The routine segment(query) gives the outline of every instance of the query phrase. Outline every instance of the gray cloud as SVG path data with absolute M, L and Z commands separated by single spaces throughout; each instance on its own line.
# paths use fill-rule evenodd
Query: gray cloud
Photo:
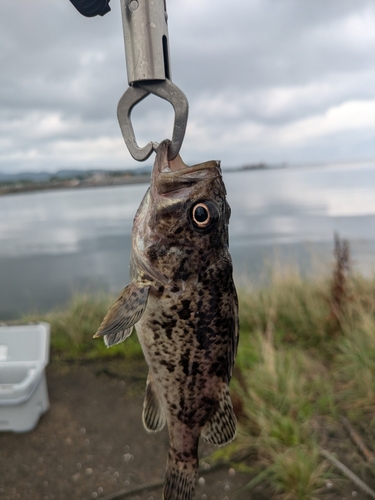
M 226 164 L 234 165 L 256 161 L 326 161 L 375 157 L 375 149 L 371 135 L 375 123 L 368 118 L 375 103 L 373 51 L 375 43 L 375 8 L 372 0 L 332 0 L 324 2 L 291 0 L 239 0 L 234 4 L 218 0 L 167 0 L 173 81 L 187 94 L 191 108 L 187 133 L 182 152 L 187 161 L 202 161 L 209 157 L 222 158 Z M 111 0 L 112 12 L 101 18 L 87 19 L 79 15 L 68 0 L 47 1 L 3 0 L 0 22 L 0 171 L 40 169 L 55 170 L 62 167 L 103 167 L 120 168 L 138 165 L 126 151 L 116 119 L 117 102 L 127 87 L 126 71 L 119 1 Z M 170 134 L 173 118 L 172 110 L 167 103 L 148 98 L 134 111 L 134 123 L 139 143 L 163 139 Z

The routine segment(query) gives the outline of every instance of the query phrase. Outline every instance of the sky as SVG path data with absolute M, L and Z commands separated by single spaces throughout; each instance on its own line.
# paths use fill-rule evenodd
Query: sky
M 223 167 L 229 168 L 257 162 L 301 164 L 370 160 L 375 159 L 375 5 L 374 0 L 239 0 L 232 2 L 221 0 L 167 0 L 172 80 L 186 94 L 190 105 L 189 120 L 181 154 L 186 164 L 221 158 Z M 0 172 L 53 171 L 75 168 L 127 169 L 144 165 L 132 159 L 124 143 L 116 116 L 117 102 L 128 86 L 119 0 L 110 0 L 111 12 L 103 17 L 87 18 L 80 15 L 68 0 L 1 0 L 0 27 Z M 172 137 L 173 110 L 169 103 L 151 95 L 135 108 L 131 116 L 139 145 Z

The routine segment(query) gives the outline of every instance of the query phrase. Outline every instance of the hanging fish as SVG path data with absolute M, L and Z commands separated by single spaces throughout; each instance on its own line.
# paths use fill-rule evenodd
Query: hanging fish
M 169 140 L 159 145 L 152 174 L 151 184 L 135 216 L 132 235 L 131 282 L 122 292 L 105 317 L 95 337 L 103 336 L 107 347 L 127 339 L 135 325 L 149 369 L 143 412 L 144 427 L 149 431 L 160 431 L 166 423 L 169 431 L 170 445 L 163 495 L 164 500 L 188 500 L 193 499 L 198 468 L 198 443 L 200 435 L 208 442 L 218 445 L 226 444 L 235 437 L 236 421 L 228 389 L 238 345 L 238 302 L 232 275 L 232 263 L 228 248 L 228 226 L 230 213 L 219 162 L 211 161 L 190 167 L 186 166 L 178 155 L 173 161 L 168 161 Z

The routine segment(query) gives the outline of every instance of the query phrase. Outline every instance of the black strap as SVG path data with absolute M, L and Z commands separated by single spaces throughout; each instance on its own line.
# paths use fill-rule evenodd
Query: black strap
M 111 10 L 109 4 L 110 0 L 70 0 L 76 9 L 83 15 L 87 17 L 93 17 L 98 15 L 103 16 Z

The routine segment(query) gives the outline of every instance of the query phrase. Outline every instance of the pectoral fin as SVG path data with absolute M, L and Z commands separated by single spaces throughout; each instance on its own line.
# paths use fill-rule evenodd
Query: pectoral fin
M 106 315 L 94 337 L 95 338 L 103 336 L 105 344 L 109 347 L 123 341 L 131 334 L 133 327 L 140 319 L 146 307 L 148 297 L 149 287 L 142 287 L 132 282 L 123 290 Z
M 146 393 L 143 408 L 143 420 L 144 426 L 148 432 L 156 432 L 161 430 L 164 426 L 166 422 L 165 414 L 154 382 L 150 374 L 149 373 L 147 380 Z
M 217 410 L 211 419 L 202 430 L 202 437 L 207 441 L 213 444 L 219 445 L 223 445 L 233 440 L 236 433 L 236 418 L 234 414 L 233 408 L 227 384 L 223 384 L 223 388 L 220 395 L 219 406 Z

